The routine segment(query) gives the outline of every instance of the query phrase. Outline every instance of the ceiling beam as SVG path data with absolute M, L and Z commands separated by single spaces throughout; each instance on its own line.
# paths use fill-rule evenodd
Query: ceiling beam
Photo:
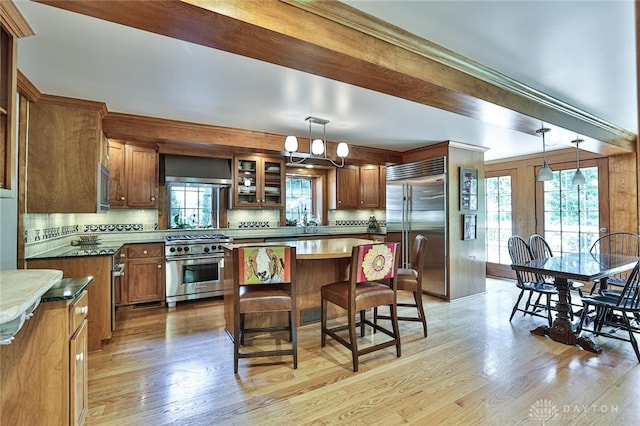
M 434 107 L 532 135 L 544 122 L 547 127 L 556 127 L 580 134 L 586 141 L 583 146 L 591 151 L 606 155 L 637 151 L 637 138 L 635 134 L 547 96 L 443 48 L 340 3 L 332 1 L 313 2 L 289 0 L 253 0 L 231 1 L 196 0 L 73 1 L 41 0 L 42 3 L 106 20 L 310 73 Z

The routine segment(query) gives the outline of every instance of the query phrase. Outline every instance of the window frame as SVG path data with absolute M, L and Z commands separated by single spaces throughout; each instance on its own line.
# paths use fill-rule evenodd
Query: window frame
M 168 210 L 167 217 L 167 228 L 171 230 L 176 229 L 212 229 L 219 228 L 221 224 L 221 201 L 220 186 L 215 184 L 174 181 L 167 182 L 167 206 Z M 199 186 L 211 188 L 211 215 L 210 220 L 211 226 L 197 226 L 173 227 L 174 219 L 173 221 L 172 206 L 172 191 L 175 186 Z M 200 203 L 199 201 L 197 210 L 205 210 L 200 207 Z
M 515 211 L 515 205 L 516 195 L 514 192 L 514 187 L 517 181 L 517 169 L 501 169 L 503 170 L 489 171 L 485 171 L 485 179 L 490 178 L 496 178 L 505 176 L 509 176 L 511 179 L 511 206 L 512 218 L 511 223 L 512 227 L 511 232 L 513 235 L 515 226 L 513 215 Z M 486 261 L 486 274 L 492 276 L 512 278 L 516 275 L 509 265 L 502 264 Z M 485 206 L 488 204 L 485 199 Z M 486 248 L 486 242 L 485 244 L 485 250 Z M 485 193 L 486 195 L 486 188 Z
M 608 161 L 605 157 L 596 159 L 580 160 L 580 164 L 581 168 L 598 167 L 598 203 L 600 236 L 603 235 L 602 229 L 609 229 L 610 225 L 609 206 L 609 200 Z M 535 215 L 536 223 L 535 229 L 537 234 L 545 236 L 544 219 L 544 182 L 540 182 L 536 181 L 536 211 Z M 552 171 L 571 170 L 576 170 L 576 161 L 570 162 L 556 163 L 552 165 Z M 536 177 L 540 166 L 535 167 Z

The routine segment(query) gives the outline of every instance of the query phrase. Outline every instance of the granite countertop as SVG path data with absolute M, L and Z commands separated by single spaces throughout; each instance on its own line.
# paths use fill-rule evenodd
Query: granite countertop
M 0 270 L 0 344 L 9 344 L 13 339 L 15 334 L 22 328 L 24 321 L 31 317 L 33 312 L 39 304 L 43 295 L 52 287 L 61 280 L 63 275 L 62 271 L 46 269 L 33 269 L 29 270 Z
M 269 242 L 293 240 L 300 238 L 318 237 L 319 238 L 333 236 L 362 234 L 377 235 L 386 235 L 385 231 L 372 231 L 349 228 L 341 229 L 334 227 L 314 227 L 312 231 L 306 233 L 301 231 L 301 227 L 281 227 L 277 228 L 243 229 L 224 228 L 208 230 L 196 230 L 192 229 L 178 230 L 167 230 L 128 234 L 123 232 L 117 239 L 108 238 L 102 239 L 96 244 L 90 245 L 66 245 L 40 252 L 26 255 L 26 260 L 35 259 L 60 258 L 91 256 L 113 256 L 124 244 L 153 243 L 163 243 L 165 236 L 181 233 L 189 235 L 195 235 L 205 233 L 222 233 L 234 239 L 257 238 L 262 238 Z
M 46 302 L 62 300 L 74 299 L 79 296 L 82 291 L 93 281 L 93 276 L 77 278 L 64 278 L 54 285 L 42 296 L 41 301 Z

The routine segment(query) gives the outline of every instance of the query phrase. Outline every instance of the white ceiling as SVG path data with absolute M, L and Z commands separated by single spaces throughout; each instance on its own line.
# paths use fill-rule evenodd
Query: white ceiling
M 357 145 L 379 147 L 402 151 L 447 139 L 487 147 L 485 159 L 489 160 L 540 152 L 542 145 L 539 138 L 480 121 L 302 72 L 111 23 L 25 0 L 15 2 L 37 35 L 19 40 L 18 68 L 44 93 L 105 102 L 110 111 L 301 136 L 308 136 L 308 126 L 304 119 L 310 115 L 331 120 L 326 129 L 329 140 L 344 140 Z M 400 1 L 378 0 L 374 1 L 344 1 L 350 5 L 465 56 L 558 99 L 635 133 L 638 129 L 633 1 Z M 546 137 L 551 149 L 571 147 L 570 138 L 559 140 L 551 132 Z

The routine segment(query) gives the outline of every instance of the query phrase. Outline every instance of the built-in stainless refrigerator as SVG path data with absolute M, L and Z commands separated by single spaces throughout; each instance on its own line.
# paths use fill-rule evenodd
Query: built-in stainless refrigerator
M 427 237 L 427 250 L 423 273 L 423 292 L 447 298 L 446 273 L 446 255 L 447 251 L 446 226 L 447 215 L 446 208 L 446 156 L 414 163 L 387 166 L 386 199 L 387 240 L 401 242 L 402 262 L 403 267 L 411 267 L 411 253 L 415 236 L 420 233 Z

